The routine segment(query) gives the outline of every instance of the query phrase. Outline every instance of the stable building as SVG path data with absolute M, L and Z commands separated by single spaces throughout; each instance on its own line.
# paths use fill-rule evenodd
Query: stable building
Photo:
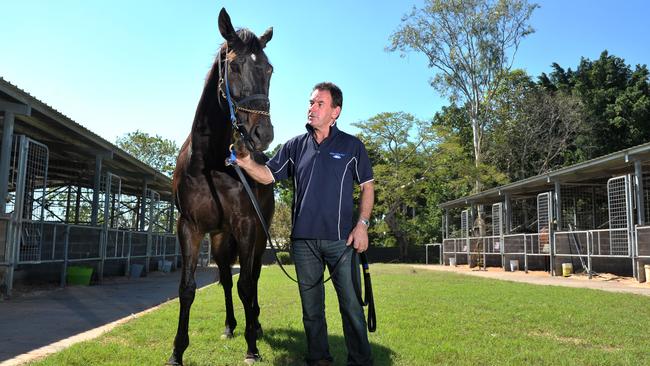
M 444 264 L 468 264 L 472 266 L 501 266 L 505 269 L 544 269 L 555 275 L 572 268 L 577 272 L 584 272 L 590 276 L 604 272 L 620 275 L 631 275 L 640 281 L 645 281 L 644 265 L 650 264 L 650 227 L 647 222 L 650 212 L 650 142 L 584 162 L 440 204 L 444 208 L 442 258 Z M 478 206 L 483 208 L 483 220 L 478 219 Z
M 1 133 L 0 160 L 0 286 L 5 294 L 10 294 L 16 279 L 60 280 L 64 285 L 68 266 L 78 264 L 94 268 L 94 278 L 100 281 L 105 275 L 128 274 L 135 268 L 143 268 L 145 273 L 150 270 L 175 268 L 180 257 L 178 243 L 173 232 L 174 210 L 170 178 L 132 156 L 6 80 L 0 78 L 0 129 Z

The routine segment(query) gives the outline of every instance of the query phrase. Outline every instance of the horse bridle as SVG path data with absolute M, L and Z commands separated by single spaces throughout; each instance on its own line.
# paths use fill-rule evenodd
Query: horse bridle
M 228 64 L 229 62 L 227 57 L 228 49 L 227 46 L 224 51 L 223 67 L 221 64 L 221 50 L 217 57 L 217 62 L 219 66 L 219 72 L 218 89 L 221 95 L 227 102 L 230 115 L 230 120 L 233 127 L 244 141 L 246 146 L 251 152 L 255 152 L 255 144 L 250 135 L 243 124 L 239 122 L 236 116 L 236 112 L 240 111 L 248 113 L 262 115 L 270 117 L 270 112 L 265 110 L 261 110 L 243 107 L 247 103 L 256 100 L 261 100 L 266 101 L 266 105 L 270 105 L 268 96 L 264 94 L 252 94 L 236 102 L 231 96 L 228 79 Z

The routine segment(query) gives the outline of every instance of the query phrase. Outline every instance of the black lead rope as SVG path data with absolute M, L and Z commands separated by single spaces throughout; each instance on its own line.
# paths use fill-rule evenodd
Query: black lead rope
M 358 255 L 360 260 L 363 271 L 365 300 L 361 295 L 361 288 L 358 277 L 356 276 L 355 267 L 358 265 L 354 259 L 352 262 L 352 278 L 353 284 L 357 298 L 361 306 L 368 306 L 367 325 L 369 332 L 376 332 L 376 314 L 371 280 L 369 266 L 365 252 Z
M 331 272 L 332 274 L 349 251 L 353 252 L 352 264 L 352 276 L 353 285 L 357 299 L 362 307 L 368 305 L 367 325 L 369 332 L 375 332 L 376 328 L 376 314 L 368 261 L 365 253 L 360 253 L 359 256 L 363 269 L 365 294 L 365 300 L 362 298 L 360 284 L 354 266 L 357 266 L 354 254 L 357 254 L 352 250 L 353 246 L 348 246 L 337 260 L 334 266 L 330 272 L 330 275 L 325 281 L 322 274 L 320 279 L 306 289 L 309 290 L 322 282 L 323 284 L 331 280 Z M 279 259 L 277 254 L 277 250 L 273 244 L 268 226 L 263 216 L 258 203 L 241 169 L 235 162 L 234 149 L 229 160 L 229 162 L 236 172 L 245 189 L 256 212 L 276 260 L 281 269 L 288 278 L 301 285 L 299 281 L 293 278 L 286 270 Z

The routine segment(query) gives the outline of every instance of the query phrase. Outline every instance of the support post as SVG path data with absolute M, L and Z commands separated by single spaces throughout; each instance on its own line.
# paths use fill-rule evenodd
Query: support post
M 0 214 L 6 213 L 6 207 L 8 192 L 10 160 L 14 126 L 14 113 L 9 111 L 5 111 L 4 116 L 2 142 L 0 153 Z
M 101 155 L 96 155 L 95 160 L 95 169 L 93 193 L 93 197 L 91 219 L 91 226 L 97 226 L 98 219 L 99 201 L 99 197 L 101 181 L 102 162 L 103 158 Z
M 509 234 L 511 233 L 512 221 L 512 217 L 511 194 L 506 192 L 504 196 L 504 214 L 505 222 L 503 226 L 503 227 L 505 234 Z
M 146 179 L 143 183 L 143 188 L 141 201 L 140 208 L 140 215 L 139 230 L 144 232 L 145 228 L 145 224 L 147 208 L 147 182 Z
M 640 226 L 645 225 L 646 221 L 645 212 L 645 207 L 646 203 L 644 200 L 644 188 L 642 162 L 636 159 L 634 163 L 635 171 L 636 189 L 637 215 L 637 224 Z
M 549 261 L 551 273 L 552 277 L 556 275 L 555 266 L 555 232 L 562 230 L 562 216 L 561 193 L 561 184 L 557 179 L 554 183 L 554 199 L 553 201 L 555 213 L 555 227 L 550 222 L 548 231 L 550 246 L 550 250 Z
M 449 218 L 449 210 L 447 209 L 445 209 L 444 216 L 444 235 L 443 239 L 445 239 L 449 238 L 449 224 L 448 226 Z

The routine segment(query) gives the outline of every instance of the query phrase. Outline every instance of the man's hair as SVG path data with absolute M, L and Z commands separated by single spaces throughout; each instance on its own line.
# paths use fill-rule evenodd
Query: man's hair
M 331 82 L 321 82 L 314 86 L 313 90 L 329 91 L 332 99 L 332 107 L 336 108 L 337 106 L 342 108 L 343 98 L 341 89 L 338 86 Z

